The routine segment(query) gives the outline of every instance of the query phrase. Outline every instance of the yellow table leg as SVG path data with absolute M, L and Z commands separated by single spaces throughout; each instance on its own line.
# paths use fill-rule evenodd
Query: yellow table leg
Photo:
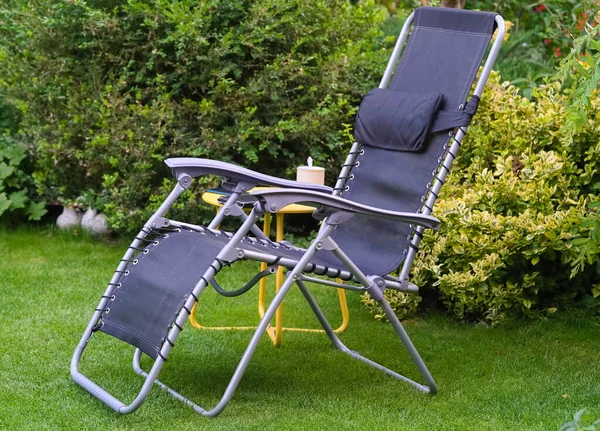
M 323 333 L 324 331 L 320 329 L 294 328 L 283 327 L 283 302 L 276 312 L 275 332 L 271 326 L 268 327 L 268 334 L 276 347 L 280 347 L 283 342 L 283 331 L 307 332 L 318 333 Z M 343 331 L 349 326 L 349 312 L 346 299 L 345 290 L 338 287 L 338 295 L 342 317 L 342 323 L 334 332 L 338 333 Z M 284 218 L 284 213 L 276 213 L 276 242 L 284 240 L 283 234 Z M 276 291 L 278 291 L 284 280 L 283 272 L 283 268 L 279 266 L 276 276 Z M 265 296 L 263 291 L 259 293 L 259 312 L 262 318 L 265 308 Z M 337 279 L 338 282 L 342 283 L 342 279 Z M 261 282 L 266 281 L 264 278 Z M 264 231 L 269 233 L 269 230 Z
M 267 277 L 260 279 L 259 286 L 258 313 L 261 319 L 264 316 L 266 308 L 265 307 L 265 301 L 266 289 Z M 271 222 L 271 213 L 266 213 L 264 217 L 263 231 L 265 235 L 270 236 Z M 269 324 L 266 331 L 273 343 L 275 343 L 276 337 L 274 328 Z M 268 266 L 266 262 L 262 262 L 260 266 L 261 271 L 266 270 Z
M 197 307 L 198 303 L 196 302 L 192 308 L 191 313 L 189 319 L 190 323 L 194 328 L 206 330 L 255 330 L 257 326 L 221 326 L 217 327 L 213 326 L 204 326 L 200 324 L 197 320 Z
M 265 304 L 266 282 L 266 278 L 262 278 L 259 283 L 259 294 L 258 309 L 261 319 L 265 312 Z M 265 213 L 264 220 L 263 231 L 268 237 L 270 231 L 271 221 L 271 217 L 270 213 Z M 268 266 L 266 262 L 261 262 L 260 269 L 262 271 L 266 270 Z
M 226 329 L 238 329 L 238 327 L 210 327 L 201 325 L 198 321 L 197 318 L 196 314 L 197 308 L 198 303 L 196 302 L 192 308 L 189 318 L 190 323 L 194 328 L 201 329 L 221 330 Z M 216 209 L 216 214 L 218 215 L 221 208 L 219 205 Z M 218 226 L 215 228 L 217 229 L 220 227 Z
M 278 347 L 282 346 L 283 338 L 283 334 L 282 330 L 283 326 L 283 300 L 281 304 L 276 311 L 276 323 L 275 340 L 274 345 Z M 284 213 L 276 213 L 276 241 L 279 242 L 284 240 L 283 228 L 284 222 Z M 279 267 L 276 274 L 276 292 L 278 292 L 284 280 L 283 273 L 283 267 Z
M 275 346 L 280 347 L 283 341 L 283 331 L 289 331 L 321 333 L 325 331 L 319 329 L 297 328 L 289 328 L 283 327 L 283 303 L 277 310 L 275 318 L 275 327 L 269 325 L 266 331 Z M 202 326 L 196 319 L 197 303 L 192 308 L 189 319 L 192 326 L 199 329 L 212 330 L 254 330 L 255 326 L 217 327 Z M 342 317 L 342 324 L 333 331 L 337 333 L 343 331 L 349 326 L 349 313 L 344 289 L 338 288 L 338 295 Z M 262 278 L 259 283 L 258 311 L 261 319 L 265 315 L 266 278 Z M 284 217 L 284 213 L 276 213 L 276 241 L 281 241 L 284 239 L 283 235 Z M 264 218 L 263 232 L 269 237 L 271 225 L 271 216 L 268 212 Z M 278 291 L 284 280 L 283 269 L 281 266 L 276 273 L 276 291 Z M 267 264 L 263 262 L 261 265 L 261 271 L 267 269 Z M 341 279 L 336 280 L 341 283 Z M 219 212 L 220 208 L 215 210 Z
M 338 295 L 342 317 L 342 324 L 333 332 L 342 332 L 348 327 L 350 318 L 349 316 L 349 312 L 347 304 L 345 290 L 341 288 L 338 288 Z M 340 278 L 336 280 L 341 283 L 343 282 Z
M 192 308 L 189 318 L 190 323 L 194 328 L 208 330 L 252 330 L 256 328 L 253 326 L 232 326 L 234 327 L 226 326 L 219 327 L 209 326 L 204 326 L 199 323 L 197 319 L 197 309 L 198 303 L 196 302 Z M 217 215 L 221 208 L 217 206 L 216 211 Z M 218 230 L 219 226 L 216 227 Z

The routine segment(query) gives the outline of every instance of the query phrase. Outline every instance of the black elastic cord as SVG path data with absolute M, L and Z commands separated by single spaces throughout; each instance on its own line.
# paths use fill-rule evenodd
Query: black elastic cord
M 135 237 L 136 240 L 143 241 L 149 243 L 154 242 L 154 240 L 147 239 L 145 238 Z
M 239 296 L 247 292 L 253 287 L 263 278 L 271 274 L 271 272 L 267 269 L 258 273 L 243 286 L 239 289 L 233 291 L 225 290 L 213 279 L 211 284 L 216 291 L 221 295 L 227 297 L 234 297 Z
M 231 262 L 225 261 L 221 259 L 217 258 L 214 259 L 221 265 L 221 269 L 226 266 L 229 267 L 231 264 Z
M 181 228 L 163 227 L 154 227 L 155 231 L 164 231 L 176 233 Z

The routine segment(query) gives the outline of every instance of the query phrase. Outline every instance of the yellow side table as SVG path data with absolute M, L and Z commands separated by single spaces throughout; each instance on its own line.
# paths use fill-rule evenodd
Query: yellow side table
M 276 311 L 275 320 L 275 327 L 268 325 L 267 332 L 274 345 L 278 347 L 282 345 L 283 341 L 283 331 L 314 332 L 324 332 L 323 330 L 315 329 L 287 327 L 283 327 L 283 302 Z M 304 214 L 313 212 L 314 208 L 309 206 L 293 204 L 283 208 L 276 213 L 276 242 L 283 241 L 284 237 L 283 232 L 285 214 Z M 349 314 L 344 289 L 338 288 L 338 296 L 342 317 L 342 323 L 334 332 L 340 332 L 346 329 L 349 323 Z M 252 330 L 256 327 L 241 326 L 229 327 L 214 327 L 204 326 L 199 323 L 196 318 L 197 302 L 191 311 L 190 320 L 192 326 L 199 329 L 220 330 Z M 266 278 L 262 278 L 259 283 L 258 313 L 260 318 L 264 316 L 265 310 Z M 203 201 L 211 205 L 216 206 L 218 211 L 223 204 L 217 200 L 223 195 L 212 192 L 207 192 L 202 195 Z M 269 237 L 271 226 L 271 213 L 266 213 L 264 219 L 263 232 Z M 279 267 L 276 274 L 276 291 L 278 291 L 283 282 L 283 268 Z M 267 269 L 267 264 L 263 262 L 261 265 L 261 271 Z M 252 190 L 266 189 L 268 187 L 258 187 Z

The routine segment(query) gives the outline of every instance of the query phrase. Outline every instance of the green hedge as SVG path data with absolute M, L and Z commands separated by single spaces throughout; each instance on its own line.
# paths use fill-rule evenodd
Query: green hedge
M 368 3 L 354 6 L 343 0 L 316 1 L 310 0 L 155 1 L 122 1 L 108 0 L 61 2 L 37 0 L 29 2 L 14 1 L 12 10 L 3 10 L 0 19 L 0 57 L 10 61 L 0 62 L 0 89 L 23 114 L 22 137 L 29 145 L 36 163 L 35 179 L 40 191 L 48 200 L 72 200 L 81 195 L 106 212 L 113 227 L 120 231 L 135 231 L 166 192 L 169 173 L 162 162 L 166 157 L 185 156 L 205 157 L 234 162 L 274 175 L 292 177 L 296 165 L 303 164 L 309 155 L 319 164 L 329 167 L 328 178 L 333 180 L 348 145 L 345 123 L 350 123 L 361 95 L 377 84 L 388 54 L 378 46 L 382 10 Z M 175 209 L 197 219 L 202 219 L 195 193 Z
M 321 1 L 281 0 L 219 2 L 110 0 L 58 2 L 47 0 L 9 0 L 0 14 L 0 112 L 10 113 L 0 125 L 21 122 L 20 131 L 4 125 L 3 140 L 16 150 L 1 154 L 7 166 L 12 162 L 10 181 L 0 185 L 0 209 L 12 195 L 14 209 L 37 216 L 36 198 L 23 201 L 20 187 L 32 191 L 31 171 L 38 191 L 49 202 L 74 200 L 79 196 L 106 212 L 113 227 L 121 232 L 136 231 L 173 185 L 162 160 L 175 156 L 197 156 L 235 162 L 271 174 L 292 177 L 294 168 L 309 156 L 328 169 L 329 181 L 333 180 L 349 145 L 348 128 L 361 96 L 376 85 L 390 50 L 380 40 L 381 10 L 369 3 L 354 5 L 342 0 Z M 477 117 L 434 213 L 443 221 L 441 232 L 426 235 L 412 281 L 421 286 L 428 304 L 442 305 L 460 319 L 498 323 L 510 315 L 548 316 L 576 300 L 600 296 L 599 275 L 591 265 L 600 251 L 584 238 L 589 234 L 579 225 L 599 174 L 600 151 L 597 98 L 593 97 L 589 119 L 571 143 L 561 137 L 568 99 L 555 85 L 535 88 L 529 101 L 494 74 L 487 89 Z M 203 182 L 175 204 L 173 216 L 201 222 L 208 215 L 198 201 Z M 400 317 L 415 311 L 423 298 L 390 292 L 386 293 Z M 34 165 L 22 164 L 23 147 L 28 150 Z M 364 300 L 378 314 L 368 297 Z M 573 266 L 579 270 L 570 278 Z

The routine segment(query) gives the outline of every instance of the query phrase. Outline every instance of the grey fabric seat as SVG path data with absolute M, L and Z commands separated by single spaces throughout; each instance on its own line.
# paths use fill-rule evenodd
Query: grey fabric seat
M 139 407 L 155 383 L 205 416 L 216 416 L 223 410 L 231 398 L 276 310 L 293 285 L 299 288 L 332 344 L 342 352 L 426 393 L 435 394 L 438 386 L 384 295 L 386 289 L 417 293 L 418 287 L 409 282 L 410 271 L 426 228 L 436 229 L 440 222 L 431 215 L 436 199 L 457 155 L 503 40 L 505 28 L 502 18 L 494 13 L 424 7 L 416 10 L 406 21 L 379 86 L 364 97 L 357 115 L 354 141 L 333 188 L 276 178 L 223 162 L 193 158 L 174 158 L 166 160 L 177 182 L 170 194 L 141 230 L 126 252 L 109 283 L 75 351 L 70 366 L 73 380 L 120 414 L 131 413 Z M 215 278 L 218 272 L 242 258 L 288 268 L 287 277 L 261 319 L 219 403 L 213 409 L 205 410 L 156 379 L 194 305 L 202 306 L 202 292 L 210 285 L 226 296 L 244 293 L 269 272 L 260 272 L 241 288 L 231 294 L 221 290 Z M 380 306 L 422 377 L 423 383 L 412 380 L 346 347 L 335 333 L 306 285 L 306 281 L 368 293 Z M 91 337 L 98 332 L 104 332 L 135 346 L 133 365 L 135 372 L 146 378 L 134 402 L 126 405 L 78 371 L 79 361 Z M 215 175 L 223 178 L 222 186 L 232 193 L 216 217 L 206 228 L 166 218 L 167 211 L 196 178 L 204 175 Z M 309 203 L 317 209 L 313 215 L 322 222 L 315 239 L 307 249 L 270 241 L 255 224 L 263 214 L 276 212 L 292 203 Z M 250 193 L 258 199 L 249 215 L 242 211 L 237 201 L 256 185 L 279 187 Z M 228 233 L 216 230 L 226 216 L 238 217 L 242 224 L 236 232 Z M 154 359 L 152 369 L 146 373 L 139 364 L 142 352 Z M 337 283 L 335 277 L 353 280 L 353 285 Z M 333 280 L 306 276 L 311 272 L 325 275 Z M 476 75 L 487 53 L 487 57 L 475 86 Z M 496 29 L 496 38 L 490 49 L 489 44 Z
M 117 292 L 111 296 L 99 330 L 134 345 L 149 356 L 156 359 L 178 312 L 188 298 L 192 289 L 213 261 L 218 252 L 231 240 L 232 234 L 221 231 L 210 231 L 202 226 L 194 230 L 183 228 L 168 234 L 158 233 L 153 241 L 148 243 L 136 259 L 128 264 L 117 282 Z M 285 244 L 250 237 L 246 237 L 236 246 L 236 250 L 243 250 L 258 253 L 265 253 L 273 257 L 273 263 L 284 257 L 297 262 L 307 250 Z M 335 277 L 348 280 L 353 277 L 340 262 L 334 266 L 329 262 L 314 256 L 309 265 L 305 268 L 305 272 L 315 272 L 320 275 L 335 269 Z M 332 255 L 330 260 L 336 259 Z

